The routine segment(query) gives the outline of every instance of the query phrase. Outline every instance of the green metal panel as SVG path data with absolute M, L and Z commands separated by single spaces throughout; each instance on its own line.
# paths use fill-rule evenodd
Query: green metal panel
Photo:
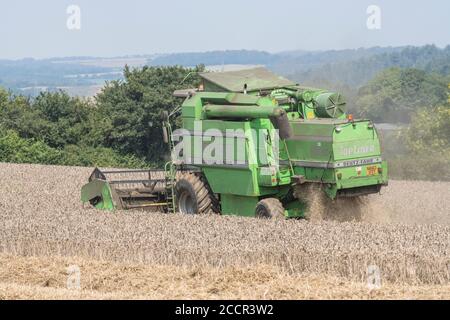
M 314 121 L 299 120 L 291 122 L 293 130 L 293 136 L 286 141 L 291 159 L 300 160 L 315 161 L 328 162 L 332 156 L 332 146 L 333 138 L 332 134 L 334 129 L 334 125 L 332 121 L 320 121 L 322 122 Z
M 285 213 L 286 217 L 291 218 L 301 218 L 305 216 L 305 214 L 307 207 L 306 203 L 298 201 L 297 199 L 288 203 L 284 204 L 284 208 L 286 209 Z
M 387 164 L 385 160 L 380 163 L 373 164 L 353 166 L 340 169 L 336 169 L 335 173 L 336 175 L 336 184 L 338 189 L 359 187 L 364 185 L 385 184 L 387 183 Z M 377 169 L 375 173 L 369 174 L 369 168 L 372 169 L 372 167 L 376 167 Z M 379 173 L 379 168 L 381 168 L 381 173 Z M 338 178 L 338 174 L 339 174 L 341 178 Z
M 257 183 L 257 177 L 254 170 L 250 169 L 245 169 L 222 166 L 212 167 L 214 166 L 202 165 L 203 171 L 214 193 L 227 194 L 259 196 L 259 187 Z
M 89 202 L 92 200 L 96 199 L 95 207 L 99 209 L 110 210 L 115 209 L 115 205 L 113 199 L 112 191 L 110 185 L 106 181 L 94 179 L 90 182 L 82 187 L 81 192 L 81 201 L 85 203 Z
M 357 122 L 344 124 L 339 126 L 340 130 L 335 130 L 333 137 L 334 141 L 333 148 L 335 160 L 363 158 L 364 157 L 376 156 L 381 154 L 379 139 L 375 129 L 373 128 L 373 124 L 369 121 L 359 121 Z
M 209 92 L 228 92 L 229 90 L 216 84 L 213 82 L 209 81 L 205 79 L 203 82 L 204 89 Z
M 255 215 L 256 204 L 260 201 L 258 197 L 245 196 L 241 196 L 233 194 L 221 194 L 221 210 L 222 214 L 229 215 L 236 215 L 254 217 Z

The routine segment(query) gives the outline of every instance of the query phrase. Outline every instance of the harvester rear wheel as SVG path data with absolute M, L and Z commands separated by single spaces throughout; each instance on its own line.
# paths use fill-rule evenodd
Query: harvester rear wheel
M 258 202 L 256 206 L 255 213 L 256 217 L 260 218 L 273 219 L 277 219 L 284 218 L 284 212 L 285 210 L 282 204 L 278 199 L 274 198 L 267 198 Z
M 204 214 L 218 212 L 217 205 L 217 200 L 211 191 L 209 186 L 202 175 L 195 173 L 184 173 L 177 181 L 175 188 L 175 193 L 177 205 L 179 212 L 185 214 Z

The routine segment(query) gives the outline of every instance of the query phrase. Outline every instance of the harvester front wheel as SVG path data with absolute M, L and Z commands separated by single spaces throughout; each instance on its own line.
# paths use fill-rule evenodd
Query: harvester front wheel
M 258 202 L 256 206 L 255 213 L 256 217 L 260 218 L 273 219 L 278 219 L 283 218 L 285 217 L 284 212 L 285 210 L 282 204 L 278 199 L 274 198 L 267 198 Z
M 175 193 L 177 205 L 179 212 L 185 214 L 204 214 L 217 212 L 216 205 L 217 201 L 211 191 L 207 183 L 202 176 L 194 173 L 186 173 L 179 178 L 175 186 Z

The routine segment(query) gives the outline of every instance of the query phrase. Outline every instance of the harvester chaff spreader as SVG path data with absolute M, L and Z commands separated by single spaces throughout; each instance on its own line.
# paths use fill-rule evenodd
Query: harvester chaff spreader
M 369 120 L 358 120 L 346 114 L 344 97 L 339 93 L 299 86 L 262 68 L 238 71 L 201 73 L 202 84 L 196 89 L 175 91 L 174 95 L 185 99 L 181 108 L 182 128 L 172 131 L 167 112 L 163 114 L 163 138 L 171 147 L 172 159 L 162 170 L 94 170 L 89 179 L 89 183 L 82 187 L 81 199 L 100 209 L 130 209 L 143 208 L 166 212 L 178 211 L 185 214 L 211 213 L 272 218 L 279 217 L 304 217 L 308 209 L 308 199 L 298 196 L 297 187 L 314 184 L 319 185 L 330 201 L 340 197 L 354 197 L 379 192 L 382 186 L 387 185 L 387 164 L 382 158 L 379 137 L 374 124 Z

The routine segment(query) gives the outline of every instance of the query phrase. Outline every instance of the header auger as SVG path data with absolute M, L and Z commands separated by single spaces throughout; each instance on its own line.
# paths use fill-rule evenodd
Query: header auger
M 168 113 L 163 113 L 163 140 L 171 145 L 172 159 L 162 170 L 115 170 L 107 171 L 95 170 L 82 190 L 82 200 L 102 209 L 129 209 L 142 208 L 168 212 L 179 211 L 186 214 L 215 213 L 272 218 L 277 217 L 304 217 L 308 207 L 308 200 L 297 196 L 296 187 L 311 184 L 318 184 L 331 201 L 338 197 L 353 197 L 379 192 L 382 186 L 387 185 L 387 164 L 382 158 L 379 138 L 374 124 L 369 120 L 356 120 L 346 114 L 344 97 L 340 94 L 319 89 L 303 87 L 275 75 L 262 67 L 248 70 L 200 74 L 203 82 L 199 89 L 179 90 L 173 95 L 185 98 L 181 110 L 182 128 L 172 132 Z

